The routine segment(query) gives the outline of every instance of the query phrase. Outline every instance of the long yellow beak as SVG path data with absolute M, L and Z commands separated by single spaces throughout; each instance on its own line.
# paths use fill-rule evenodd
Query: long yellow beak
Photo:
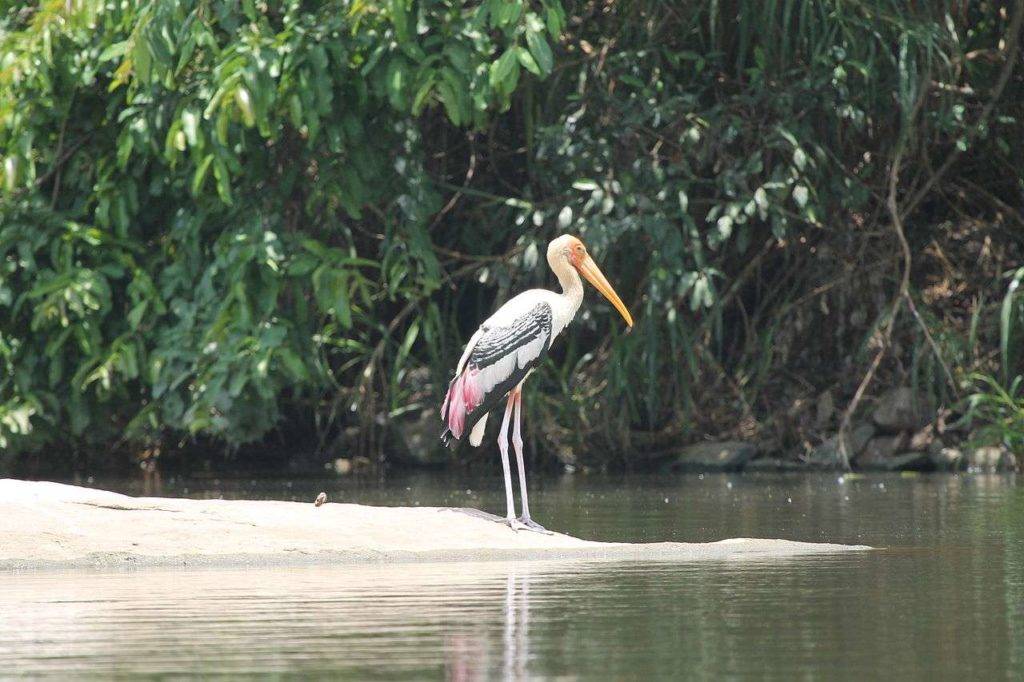
M 622 316 L 629 327 L 633 327 L 633 320 L 628 310 L 622 301 L 592 258 L 587 254 L 578 267 L 579 272 L 615 307 Z

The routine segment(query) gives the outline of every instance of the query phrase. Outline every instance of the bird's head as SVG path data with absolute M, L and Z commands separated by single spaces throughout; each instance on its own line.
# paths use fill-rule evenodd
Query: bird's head
M 563 235 L 550 242 L 548 250 L 548 261 L 552 268 L 557 270 L 556 263 L 560 261 L 566 262 L 575 269 L 603 295 L 607 298 L 623 317 L 629 327 L 633 327 L 633 320 L 627 308 L 603 274 L 595 262 L 588 253 L 586 247 L 580 239 L 572 235 Z

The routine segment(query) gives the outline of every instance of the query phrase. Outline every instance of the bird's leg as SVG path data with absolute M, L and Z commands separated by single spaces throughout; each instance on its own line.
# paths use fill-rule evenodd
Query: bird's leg
M 521 436 L 521 410 L 522 396 L 521 389 L 517 387 L 513 392 L 515 412 L 512 440 L 516 454 L 521 495 L 522 515 L 518 521 L 528 529 L 538 532 L 550 534 L 552 533 L 531 519 L 529 508 L 522 437 Z
M 498 445 L 501 453 L 504 476 L 507 509 L 506 516 L 506 523 L 515 530 L 519 530 L 521 526 L 520 522 L 515 518 L 513 491 L 508 450 L 508 433 L 510 417 L 514 407 L 514 397 L 510 394 L 498 438 Z

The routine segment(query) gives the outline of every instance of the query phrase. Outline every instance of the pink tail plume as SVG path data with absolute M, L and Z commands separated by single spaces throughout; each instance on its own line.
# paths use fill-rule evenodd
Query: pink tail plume
M 482 402 L 483 392 L 477 377 L 479 371 L 475 369 L 468 369 L 452 382 L 442 407 L 442 417 L 446 420 L 448 428 L 456 439 L 460 439 L 465 429 L 465 421 L 467 414 L 471 412 Z

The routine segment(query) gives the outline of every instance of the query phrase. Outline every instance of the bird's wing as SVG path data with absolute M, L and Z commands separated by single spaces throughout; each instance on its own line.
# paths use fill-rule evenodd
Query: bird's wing
M 448 432 L 457 439 L 461 438 L 467 424 L 471 427 L 492 408 L 538 364 L 549 347 L 552 339 L 552 311 L 549 303 L 542 301 L 520 314 L 494 325 L 490 319 L 474 336 L 460 362 L 460 370 L 452 381 L 442 408 L 442 416 L 448 428 L 441 438 L 447 438 Z
M 526 312 L 514 318 L 506 324 L 487 328 L 476 342 L 468 360 L 467 367 L 479 370 L 480 386 L 484 393 L 489 393 L 493 388 L 519 373 L 524 374 L 539 360 L 550 344 L 552 337 L 552 310 L 548 302 L 539 302 Z
M 458 363 L 454 374 L 457 376 L 461 374 L 465 368 L 466 364 L 475 348 L 478 341 L 488 328 L 485 323 L 473 335 L 468 342 Z

